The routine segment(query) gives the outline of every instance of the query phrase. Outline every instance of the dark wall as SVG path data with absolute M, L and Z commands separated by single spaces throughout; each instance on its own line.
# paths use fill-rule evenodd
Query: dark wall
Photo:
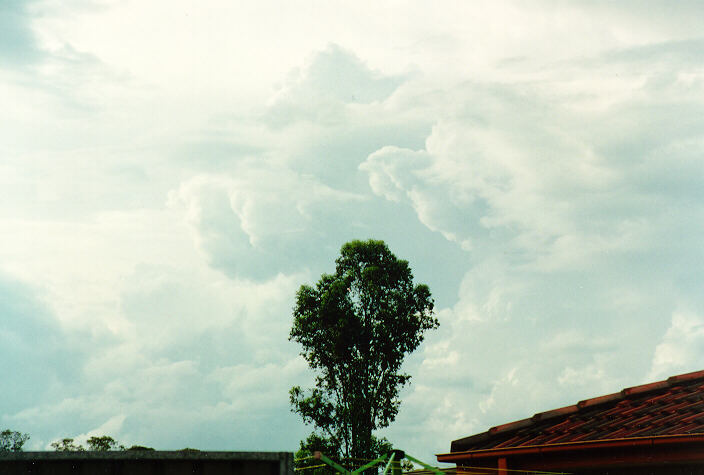
M 572 472 L 578 475 L 704 475 L 704 468 L 701 464 L 697 465 L 679 465 L 671 464 L 666 466 L 656 467 L 649 467 L 617 468 L 607 469 L 605 468 L 592 470 L 586 469 Z
M 286 452 L 205 452 L 201 451 L 175 452 L 152 451 L 144 452 L 25 452 L 0 454 L 0 474 L 5 475 L 183 475 L 293 475 L 293 454 Z

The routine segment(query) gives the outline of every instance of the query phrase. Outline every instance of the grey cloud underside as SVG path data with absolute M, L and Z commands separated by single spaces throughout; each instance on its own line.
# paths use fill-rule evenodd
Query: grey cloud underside
M 67 333 L 56 322 L 53 315 L 29 288 L 5 276 L 0 275 L 0 362 L 0 378 L 3 382 L 3 394 L 0 410 L 5 424 L 9 415 L 13 414 L 28 406 L 49 402 L 55 397 L 60 398 L 72 392 L 72 385 L 80 380 L 81 361 L 87 355 L 85 345 L 81 344 L 79 335 Z
M 0 37 L 0 62 L 7 65 L 20 66 L 31 64 L 42 56 L 30 26 L 31 16 L 28 11 L 35 1 L 7 0 L 0 5 L 0 29 L 3 33 Z
M 76 50 L 69 42 L 49 50 L 41 44 L 34 28 L 33 22 L 51 11 L 52 5 L 40 0 L 5 0 L 0 6 L 0 29 L 3 33 L 0 37 L 0 65 L 4 65 L 3 72 L 4 79 L 20 87 L 34 90 L 59 101 L 65 110 L 67 117 L 96 108 L 100 102 L 96 97 L 81 97 L 77 85 L 87 86 L 102 85 L 106 87 L 108 83 L 125 82 L 127 78 L 113 71 L 94 55 Z M 66 1 L 64 7 L 82 9 L 91 8 L 90 2 L 78 2 L 74 5 Z

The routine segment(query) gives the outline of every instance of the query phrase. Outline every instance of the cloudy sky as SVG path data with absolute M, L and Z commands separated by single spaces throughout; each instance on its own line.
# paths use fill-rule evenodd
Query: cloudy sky
M 0 427 L 29 432 L 31 449 L 44 449 L 58 437 L 109 434 L 126 444 L 143 444 L 162 449 L 292 450 L 309 431 L 289 409 L 287 389 L 312 380 L 295 344 L 287 340 L 296 288 L 331 270 L 342 243 L 352 239 L 383 238 L 397 256 L 409 260 L 417 281 L 430 285 L 441 326 L 406 363 L 413 377 L 396 424 L 384 432 L 396 445 L 427 459 L 450 448 L 450 440 L 589 397 L 704 368 L 704 46 L 702 2 L 380 1 L 2 0 L 0 14 Z

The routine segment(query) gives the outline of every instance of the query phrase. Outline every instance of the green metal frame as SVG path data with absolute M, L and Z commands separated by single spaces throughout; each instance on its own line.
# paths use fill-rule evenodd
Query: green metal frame
M 388 457 L 388 454 L 380 457 L 355 470 L 349 473 L 356 474 L 361 473 L 365 470 L 381 463 Z M 395 454 L 392 454 L 389 463 L 390 464 L 393 459 Z
M 405 453 L 405 457 L 409 460 L 418 464 L 422 466 L 426 469 L 438 474 L 444 475 L 444 472 L 435 467 L 430 466 L 419 460 Z
M 320 460 L 342 474 L 349 475 L 354 475 L 359 474 L 366 470 L 382 463 L 388 459 L 388 461 L 382 474 L 388 474 L 394 462 L 399 463 L 401 459 L 405 458 L 420 465 L 431 472 L 441 475 L 445 473 L 435 467 L 433 467 L 403 452 L 403 456 L 397 460 L 395 459 L 396 455 L 399 451 L 394 451 L 389 454 L 383 455 L 359 468 L 353 471 L 349 471 L 320 452 L 314 452 L 314 458 Z

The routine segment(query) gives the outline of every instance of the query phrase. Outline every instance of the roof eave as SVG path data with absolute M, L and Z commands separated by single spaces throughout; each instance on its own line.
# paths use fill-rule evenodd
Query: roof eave
M 563 452 L 573 452 L 589 450 L 598 450 L 627 447 L 660 446 L 675 444 L 704 444 L 704 433 L 685 434 L 658 436 L 622 438 L 560 443 L 518 447 L 513 447 L 460 451 L 436 455 L 438 462 L 453 463 L 502 457 Z

